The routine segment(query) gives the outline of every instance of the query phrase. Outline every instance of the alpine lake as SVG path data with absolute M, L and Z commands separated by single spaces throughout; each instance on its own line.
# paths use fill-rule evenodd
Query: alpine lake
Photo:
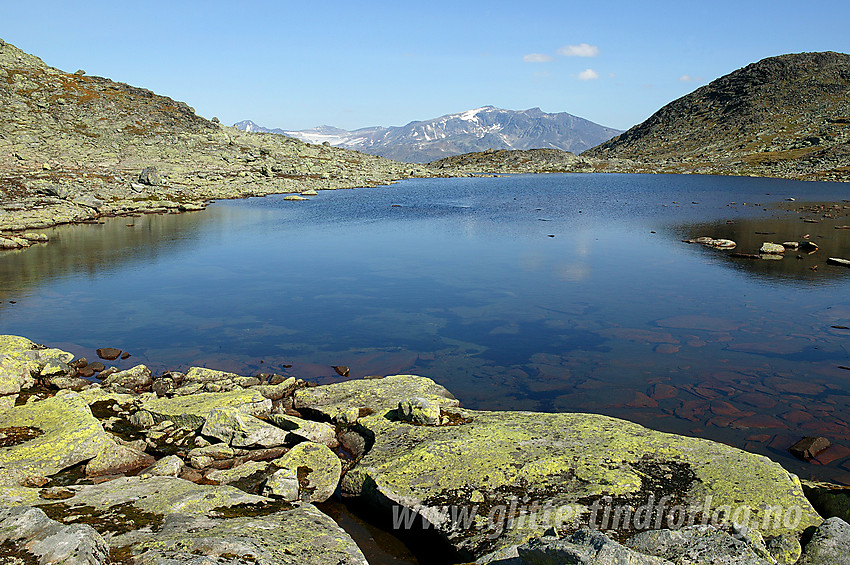
M 410 180 L 379 188 L 330 191 L 297 203 L 279 196 L 213 203 L 203 212 L 108 218 L 97 224 L 60 226 L 46 231 L 51 242 L 0 254 L 0 333 L 19 335 L 96 360 L 96 348 L 112 346 L 133 354 L 115 365 L 123 369 L 143 362 L 156 372 L 202 366 L 244 374 L 274 372 L 324 384 L 342 379 L 331 366 L 349 366 L 349 378 L 405 373 L 428 376 L 448 388 L 467 408 L 509 410 L 603 413 L 664 431 L 709 438 L 768 456 L 801 477 L 850 484 L 850 268 L 827 264 L 827 257 L 850 258 L 850 185 L 755 178 L 684 175 L 561 174 Z M 793 458 L 786 449 L 804 436 L 826 436 L 834 445 L 810 463 Z M 816 242 L 815 253 L 791 249 L 772 258 L 734 257 L 732 252 L 756 254 L 764 242 Z M 700 236 L 735 240 L 734 252 L 682 241 Z

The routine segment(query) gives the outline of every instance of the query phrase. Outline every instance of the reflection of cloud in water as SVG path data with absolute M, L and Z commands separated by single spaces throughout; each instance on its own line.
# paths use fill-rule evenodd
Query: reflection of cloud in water
M 571 282 L 578 282 L 590 278 L 591 270 L 589 266 L 585 264 L 575 263 L 576 264 L 559 265 L 554 271 L 556 276 L 561 279 Z

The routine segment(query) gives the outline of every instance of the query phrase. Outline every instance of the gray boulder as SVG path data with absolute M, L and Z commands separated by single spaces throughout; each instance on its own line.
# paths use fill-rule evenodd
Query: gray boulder
M 802 557 L 797 565 L 850 565 L 850 524 L 837 517 L 833 517 L 826 520 L 818 527 L 810 541 L 804 548 Z
M 675 530 L 666 529 L 641 532 L 625 542 L 626 546 L 642 553 L 670 560 L 678 565 L 774 565 L 769 561 L 765 560 L 757 551 L 746 542 L 710 525 L 694 525 Z
M 517 548 L 520 559 L 528 565 L 558 565 L 565 564 L 588 565 L 673 565 L 670 561 L 657 557 L 646 555 L 633 551 L 610 539 L 600 531 L 582 529 L 563 539 L 552 537 L 537 538 Z
M 150 186 L 157 186 L 162 184 L 162 180 L 160 176 L 156 167 L 147 167 L 142 170 L 139 176 L 139 183 Z
M 214 408 L 208 415 L 201 431 L 204 436 L 217 438 L 233 447 L 241 448 L 248 447 L 274 447 L 281 446 L 287 443 L 287 432 L 275 426 L 266 423 L 252 416 L 242 413 L 239 409 L 232 407 Z
M 51 519 L 40 509 L 23 506 L 15 508 L 0 508 L 0 545 L 14 547 L 11 557 L 18 557 L 22 563 L 31 563 L 34 558 L 37 564 L 88 565 L 97 565 L 109 563 L 109 548 L 103 537 L 90 526 L 82 524 L 66 525 Z
M 297 441 L 306 440 L 325 445 L 332 448 L 337 446 L 336 430 L 330 425 L 326 423 L 310 421 L 285 414 L 272 414 L 269 419 L 278 427 L 291 433 L 301 438 Z
M 299 486 L 296 472 L 290 469 L 280 469 L 267 479 L 263 489 L 263 495 L 290 501 L 295 501 L 299 499 Z

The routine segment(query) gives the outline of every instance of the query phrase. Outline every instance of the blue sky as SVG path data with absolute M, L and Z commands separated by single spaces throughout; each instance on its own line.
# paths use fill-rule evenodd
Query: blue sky
M 327 2 L 110 2 L 5 2 L 0 11 L 0 37 L 68 72 L 80 69 L 185 101 L 207 118 L 216 116 L 228 125 L 246 118 L 266 126 L 299 129 L 325 124 L 351 129 L 373 125 L 396 125 L 487 105 L 511 109 L 541 108 L 548 112 L 567 112 L 622 130 L 642 121 L 661 106 L 728 72 L 769 56 L 802 51 L 850 51 L 850 6 L 846 0 L 825 0 L 804 6 L 800 1 L 722 0 L 707 2 L 610 0 L 602 2 L 535 1 Z

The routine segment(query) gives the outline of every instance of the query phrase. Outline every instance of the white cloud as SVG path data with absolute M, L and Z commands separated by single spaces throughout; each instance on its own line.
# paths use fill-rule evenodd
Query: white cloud
M 592 69 L 588 68 L 577 75 L 578 80 L 593 80 L 599 78 L 599 74 Z
M 522 61 L 529 63 L 541 63 L 548 62 L 553 60 L 552 56 L 546 54 L 536 53 L 532 53 L 524 56 Z
M 693 77 L 689 75 L 685 74 L 685 75 L 680 76 L 678 80 L 681 82 L 701 82 L 703 81 L 702 77 Z
M 534 72 L 533 75 L 536 78 L 546 78 L 550 77 L 550 73 L 547 71 L 541 71 L 537 72 Z
M 596 57 L 600 52 L 599 47 L 585 43 L 580 43 L 582 44 L 565 46 L 557 50 L 559 55 L 565 56 L 588 57 Z

